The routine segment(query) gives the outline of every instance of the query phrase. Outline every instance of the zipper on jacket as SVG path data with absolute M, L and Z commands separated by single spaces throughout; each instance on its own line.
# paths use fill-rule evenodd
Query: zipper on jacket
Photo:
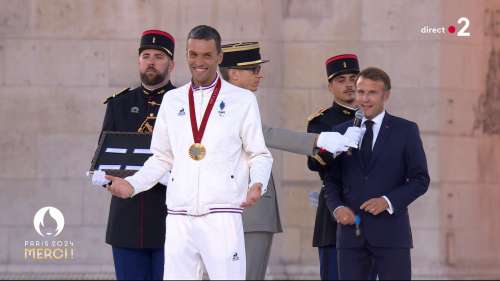
M 197 190 L 196 193 L 196 202 L 195 211 L 196 215 L 199 215 L 199 207 L 200 187 L 200 163 L 197 163 L 197 181 L 196 186 Z M 197 111 L 199 115 L 198 117 L 197 115 L 197 120 L 200 120 L 201 120 L 203 118 L 204 113 L 203 106 L 204 94 L 204 90 L 200 90 L 201 94 L 199 111 L 198 109 Z M 201 121 L 200 121 L 200 123 L 201 125 Z M 199 126 L 198 123 L 197 126 Z

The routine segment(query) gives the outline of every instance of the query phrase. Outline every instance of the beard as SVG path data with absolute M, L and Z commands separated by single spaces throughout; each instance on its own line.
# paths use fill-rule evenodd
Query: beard
M 140 73 L 140 78 L 142 83 L 145 85 L 149 86 L 153 86 L 161 83 L 165 80 L 167 72 L 167 70 L 163 73 L 153 68 L 149 68 L 144 72 Z

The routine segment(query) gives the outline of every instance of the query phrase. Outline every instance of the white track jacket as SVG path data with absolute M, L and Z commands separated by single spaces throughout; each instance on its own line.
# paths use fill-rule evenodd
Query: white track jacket
M 264 193 L 267 186 L 272 166 L 273 158 L 266 146 L 262 131 L 260 114 L 256 98 L 253 93 L 222 80 L 221 88 L 210 116 L 201 142 L 206 148 L 206 157 L 198 162 L 190 158 L 188 152 L 190 146 L 194 143 L 190 120 L 188 94 L 190 83 L 166 93 L 161 104 L 152 136 L 151 149 L 153 154 L 136 174 L 125 179 L 136 189 L 133 195 L 152 188 L 165 173 L 171 172 L 167 190 L 166 202 L 169 214 L 201 216 L 209 213 L 226 212 L 242 212 L 240 204 L 245 201 L 249 186 L 255 183 L 262 183 Z M 193 90 L 197 123 L 199 128 L 205 110 L 215 85 L 215 81 L 211 86 Z

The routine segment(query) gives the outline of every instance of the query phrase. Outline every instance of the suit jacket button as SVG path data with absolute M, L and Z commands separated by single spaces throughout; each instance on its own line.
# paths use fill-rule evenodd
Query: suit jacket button
M 364 179 L 366 182 L 368 180 L 368 176 L 365 176 Z

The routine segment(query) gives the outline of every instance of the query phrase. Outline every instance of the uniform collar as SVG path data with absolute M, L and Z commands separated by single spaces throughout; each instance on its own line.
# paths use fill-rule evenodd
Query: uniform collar
M 158 88 L 154 90 L 150 90 L 146 88 L 141 84 L 141 88 L 143 93 L 147 96 L 152 95 L 162 95 L 166 93 L 168 91 L 174 88 L 170 80 L 167 84 L 162 87 Z
M 346 115 L 353 115 L 356 110 L 356 108 L 347 106 L 334 101 L 332 107 L 340 110 Z

